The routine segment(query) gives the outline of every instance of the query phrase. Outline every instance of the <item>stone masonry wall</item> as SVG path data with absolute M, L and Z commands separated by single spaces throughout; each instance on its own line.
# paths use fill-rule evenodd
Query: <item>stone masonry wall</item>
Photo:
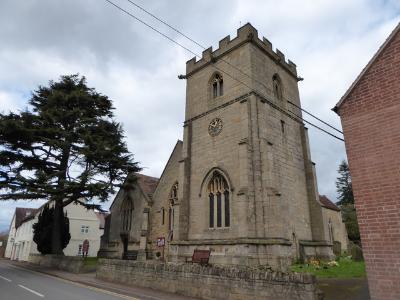
M 247 300 L 270 299 L 277 300 L 289 299 L 293 300 L 300 299 L 308 300 L 321 299 L 322 297 L 316 287 L 315 277 L 309 274 L 284 273 L 246 268 L 214 266 L 202 266 L 195 264 L 165 264 L 153 262 L 138 262 L 104 259 L 100 259 L 98 264 L 97 275 L 99 279 L 151 288 L 203 299 L 240 300 Z
M 181 159 L 182 147 L 182 142 L 178 141 L 164 170 L 159 182 L 158 183 L 157 188 L 153 196 L 153 204 L 150 213 L 150 223 L 149 246 L 149 250 L 154 252 L 153 255 L 157 252 L 162 252 L 161 248 L 157 247 L 156 242 L 158 237 L 164 237 L 166 244 L 164 248 L 164 258 L 168 257 L 169 242 L 168 238 L 169 234 L 169 227 L 168 229 L 169 222 L 168 217 L 169 219 L 168 211 L 170 207 L 169 200 L 169 196 L 173 185 L 178 181 L 178 189 L 180 188 L 178 180 L 179 176 L 179 160 Z M 162 224 L 162 208 L 164 208 L 164 224 Z
M 39 265 L 51 268 L 55 268 L 61 270 L 73 273 L 82 273 L 94 271 L 94 267 L 89 266 L 85 266 L 84 262 L 84 258 L 80 257 L 63 256 L 55 255 L 44 255 L 34 254 L 29 256 L 29 261 L 30 263 Z
M 352 180 L 361 238 L 368 277 L 371 299 L 400 299 L 400 189 L 399 179 L 400 143 L 400 29 L 397 34 L 375 60 L 341 106 L 339 110 L 346 143 L 346 148 Z

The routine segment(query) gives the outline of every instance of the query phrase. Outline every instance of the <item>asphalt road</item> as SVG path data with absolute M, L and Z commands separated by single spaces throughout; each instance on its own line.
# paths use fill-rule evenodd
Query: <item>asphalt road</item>
M 43 299 L 54 300 L 87 300 L 91 299 L 102 300 L 117 300 L 124 299 L 139 300 L 139 298 L 135 298 L 92 287 L 79 284 L 58 278 L 17 267 L 0 262 L 0 300 L 39 300 Z

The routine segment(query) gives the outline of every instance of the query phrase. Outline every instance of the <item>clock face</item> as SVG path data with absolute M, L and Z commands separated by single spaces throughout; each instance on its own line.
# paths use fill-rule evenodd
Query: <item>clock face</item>
M 210 135 L 211 136 L 215 136 L 219 134 L 222 130 L 223 126 L 222 120 L 219 118 L 214 118 L 210 123 L 208 127 L 208 131 Z

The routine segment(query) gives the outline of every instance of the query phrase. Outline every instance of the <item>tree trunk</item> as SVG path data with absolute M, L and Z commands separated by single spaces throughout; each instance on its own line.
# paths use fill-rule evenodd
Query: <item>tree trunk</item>
M 54 214 L 53 218 L 54 224 L 52 235 L 52 254 L 63 255 L 63 251 L 61 239 L 62 239 L 62 222 L 64 221 L 63 216 L 63 210 L 64 204 L 63 206 L 64 196 L 64 183 L 65 183 L 71 146 L 69 145 L 63 149 L 60 164 L 60 174 L 58 178 L 58 188 L 59 194 L 55 196 L 54 210 Z
M 52 254 L 60 255 L 64 255 L 62 247 L 61 239 L 62 235 L 61 229 L 62 227 L 61 222 L 63 222 L 62 215 L 63 217 L 63 205 L 62 200 L 58 196 L 54 202 L 53 228 L 52 231 Z

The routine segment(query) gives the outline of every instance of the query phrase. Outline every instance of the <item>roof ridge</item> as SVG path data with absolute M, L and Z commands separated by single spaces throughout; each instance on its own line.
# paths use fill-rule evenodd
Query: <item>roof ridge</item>
M 358 84 L 361 79 L 370 68 L 375 61 L 381 53 L 385 50 L 388 45 L 400 30 L 400 21 L 397 25 L 376 52 L 359 74 L 336 105 L 331 109 L 339 115 L 338 111 L 340 107 L 347 98 L 349 95 Z

